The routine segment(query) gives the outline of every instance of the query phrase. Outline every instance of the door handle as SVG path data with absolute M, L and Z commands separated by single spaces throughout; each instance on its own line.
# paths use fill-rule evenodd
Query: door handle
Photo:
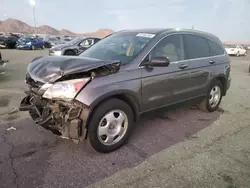
M 188 65 L 186 64 L 182 64 L 178 67 L 181 69 L 184 69 L 188 67 Z
M 209 62 L 210 64 L 214 64 L 216 62 L 214 60 L 210 60 Z

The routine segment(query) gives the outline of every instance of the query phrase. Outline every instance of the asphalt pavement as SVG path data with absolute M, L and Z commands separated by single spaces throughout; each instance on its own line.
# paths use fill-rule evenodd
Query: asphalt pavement
M 1 50 L 4 59 L 9 59 L 6 75 L 0 76 L 0 188 L 36 188 L 40 187 L 45 188 L 75 188 L 88 186 L 93 187 L 170 187 L 200 188 L 204 187 L 233 188 L 250 188 L 250 112 L 250 77 L 248 71 L 250 63 L 250 56 L 244 57 L 231 57 L 232 71 L 232 85 L 227 96 L 223 99 L 220 110 L 213 113 L 205 113 L 193 108 L 178 108 L 167 113 L 165 110 L 144 115 L 136 125 L 134 133 L 128 143 L 120 149 L 110 154 L 101 154 L 94 151 L 85 143 L 75 144 L 71 141 L 62 139 L 34 124 L 27 114 L 16 111 L 19 103 L 24 94 L 22 93 L 26 86 L 24 82 L 26 67 L 33 57 L 49 54 L 47 50 L 26 51 L 12 50 Z

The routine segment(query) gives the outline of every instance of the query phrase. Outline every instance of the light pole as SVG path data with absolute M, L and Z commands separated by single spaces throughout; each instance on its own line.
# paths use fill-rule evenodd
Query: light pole
M 36 31 L 36 24 L 35 11 L 35 4 L 36 4 L 35 0 L 29 0 L 29 2 L 33 10 L 33 15 L 34 25 L 34 29 L 35 27 L 34 34 Z
M 3 32 L 6 34 L 7 34 L 7 28 L 6 30 L 5 27 Z M 4 20 L 5 20 L 7 15 L 6 14 L 5 12 L 4 14 Z

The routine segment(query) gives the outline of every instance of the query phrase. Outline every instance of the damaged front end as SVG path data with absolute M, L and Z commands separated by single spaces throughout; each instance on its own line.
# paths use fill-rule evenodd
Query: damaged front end
M 85 125 L 88 116 L 89 108 L 81 103 L 75 100 L 68 101 L 48 99 L 42 97 L 41 93 L 35 92 L 35 88 L 31 88 L 30 91 L 26 91 L 27 96 L 21 101 L 20 107 L 20 111 L 29 111 L 30 115 L 35 122 L 40 125 L 44 128 L 53 132 L 54 134 L 62 136 L 64 138 L 72 139 L 75 141 L 83 140 L 86 135 L 86 129 Z
M 114 73 L 119 70 L 120 64 L 116 62 L 109 63 L 104 63 L 102 62 L 98 67 L 96 62 L 92 68 L 88 65 L 86 70 L 78 66 L 79 70 L 72 68 L 73 71 L 67 70 L 63 70 L 59 67 L 51 66 L 50 70 L 47 63 L 42 63 L 47 65 L 44 69 L 39 63 L 39 72 L 36 68 L 28 67 L 28 72 L 26 78 L 26 82 L 29 86 L 30 90 L 25 92 L 27 96 L 22 100 L 19 109 L 21 111 L 29 111 L 30 115 L 35 122 L 46 129 L 52 131 L 55 135 L 60 135 L 65 138 L 71 139 L 76 142 L 83 140 L 86 136 L 86 123 L 89 116 L 90 108 L 74 98 L 79 94 L 77 93 L 84 92 L 84 87 L 90 83 L 96 76 L 101 76 Z M 46 75 L 44 80 L 41 76 L 42 71 Z M 35 74 L 32 70 L 36 70 L 39 74 Z M 30 66 L 34 66 L 32 61 Z M 42 61 L 40 57 L 38 61 Z M 51 71 L 56 70 L 55 72 Z

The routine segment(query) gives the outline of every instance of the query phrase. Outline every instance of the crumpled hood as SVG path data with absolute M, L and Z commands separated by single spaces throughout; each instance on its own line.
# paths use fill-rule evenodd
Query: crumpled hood
M 110 66 L 108 65 L 114 66 L 118 71 L 120 67 L 120 62 L 116 61 L 104 61 L 102 60 L 83 57 L 75 56 L 45 56 L 43 57 L 38 57 L 33 60 L 28 66 L 27 71 L 30 76 L 36 81 L 38 81 L 44 83 L 48 82 L 52 83 L 61 78 L 62 76 L 76 73 L 85 72 L 101 67 Z

